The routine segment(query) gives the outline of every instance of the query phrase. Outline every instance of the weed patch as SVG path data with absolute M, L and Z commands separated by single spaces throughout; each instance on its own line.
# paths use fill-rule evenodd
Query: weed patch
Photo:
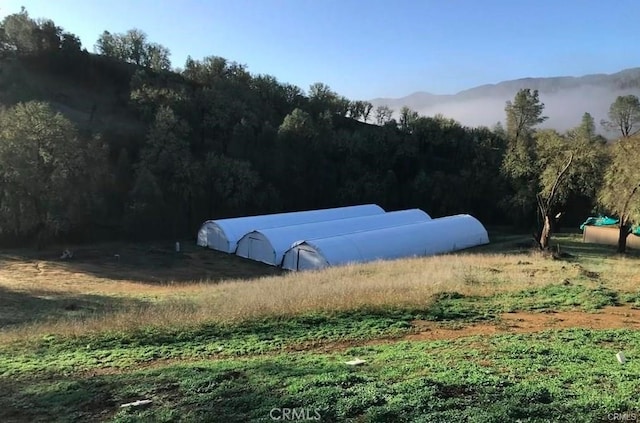
M 224 421 L 267 421 L 273 408 L 303 408 L 320 414 L 323 421 L 517 421 L 601 421 L 610 413 L 639 409 L 640 401 L 636 394 L 640 388 L 637 376 L 640 365 L 633 352 L 640 350 L 640 335 L 633 331 L 591 331 L 578 329 L 525 335 L 504 335 L 435 342 L 401 343 L 371 347 L 331 354 L 302 353 L 187 363 L 150 370 L 133 370 L 124 373 L 86 378 L 79 376 L 62 377 L 57 383 L 35 380 L 19 382 L 0 401 L 0 419 L 19 414 L 26 419 L 40 420 L 48 418 L 71 420 L 87 416 L 114 421 L 201 421 L 214 419 Z M 153 405 L 145 409 L 118 409 L 119 404 L 141 398 L 153 399 Z M 369 364 L 356 368 L 345 366 L 343 361 L 359 353 Z M 628 352 L 629 361 L 623 366 L 615 360 L 615 353 L 621 346 Z

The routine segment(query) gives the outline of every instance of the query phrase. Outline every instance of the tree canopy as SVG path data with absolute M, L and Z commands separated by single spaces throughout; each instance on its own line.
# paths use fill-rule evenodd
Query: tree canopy
M 504 203 L 520 221 L 530 220 L 535 209 L 537 188 L 537 176 L 539 172 L 536 156 L 534 136 L 534 127 L 547 119 L 543 116 L 544 104 L 539 100 L 538 90 L 522 89 L 516 93 L 514 100 L 506 102 L 505 109 L 507 126 L 505 132 L 508 141 L 506 153 L 502 165 L 502 171 L 512 187 L 512 192 L 504 198 Z
M 516 143 L 523 138 L 530 137 L 535 126 L 545 121 L 548 118 L 542 114 L 545 106 L 540 100 L 538 90 L 524 89 L 520 89 L 515 96 L 514 101 L 508 100 L 505 107 L 507 127 L 506 128 L 508 138 L 512 143 Z
M 95 45 L 95 50 L 100 54 L 122 61 L 131 63 L 158 71 L 163 70 L 169 70 L 171 66 L 169 49 L 159 44 L 147 41 L 147 35 L 143 31 L 134 28 L 129 30 L 125 33 L 111 33 L 105 30 L 99 37 Z
M 100 174 L 101 168 L 92 166 L 101 164 L 102 148 L 83 141 L 71 122 L 43 102 L 27 102 L 8 109 L 0 113 L 0 232 L 18 236 L 36 236 L 41 238 L 72 230 L 86 224 L 91 212 L 90 193 L 98 187 L 87 184 L 95 178 L 90 173 Z
M 620 219 L 620 227 L 619 252 L 624 252 L 626 248 L 626 238 L 633 223 L 640 224 L 640 168 L 637 164 L 637 147 L 640 140 L 636 137 L 622 138 L 613 145 L 611 153 L 611 161 L 604 174 L 603 184 L 598 194 L 599 203 L 607 210 Z
M 640 131 L 640 101 L 638 97 L 634 95 L 628 95 L 624 96 L 618 96 L 615 101 L 611 104 L 608 115 L 609 119 L 608 121 L 604 120 L 601 122 L 604 127 L 610 130 L 619 131 L 622 137 L 629 137 Z
M 0 53 L 23 55 L 31 55 L 62 50 L 66 52 L 79 52 L 81 49 L 81 44 L 79 38 L 73 34 L 66 32 L 52 21 L 48 19 L 41 19 L 35 20 L 31 18 L 25 8 L 23 7 L 19 13 L 7 15 L 0 23 Z
M 525 221 L 529 219 L 526 215 L 537 209 L 540 226 L 536 236 L 541 248 L 547 248 L 550 237 L 566 203 L 572 198 L 579 196 L 594 197 L 606 162 L 601 140 L 595 132 L 595 126 L 591 114 L 584 114 L 580 125 L 564 134 L 551 129 L 536 130 L 535 126 L 545 121 L 544 108 L 537 91 L 525 89 L 518 92 L 513 101 L 508 101 L 505 108 L 507 123 L 506 135 L 508 140 L 508 145 L 502 165 L 503 172 L 511 183 L 512 191 L 506 197 L 504 202 L 515 212 L 519 212 Z

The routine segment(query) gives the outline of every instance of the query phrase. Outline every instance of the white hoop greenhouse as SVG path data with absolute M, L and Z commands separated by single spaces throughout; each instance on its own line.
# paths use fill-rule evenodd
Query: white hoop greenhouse
M 213 220 L 205 221 L 198 232 L 197 245 L 229 253 L 235 253 L 237 246 L 237 242 L 247 233 L 256 230 L 274 228 L 289 225 L 294 225 L 363 216 L 380 215 L 386 213 L 382 208 L 374 204 L 363 205 L 326 209 L 294 212 Z
M 419 208 L 374 215 L 287 226 L 253 231 L 246 234 L 239 240 L 236 255 L 276 266 L 281 265 L 284 254 L 296 241 L 318 238 L 330 237 L 358 232 L 374 230 L 428 221 L 432 218 Z
M 489 243 L 487 231 L 479 221 L 470 215 L 462 214 L 430 220 L 425 222 L 323 238 L 300 240 L 285 253 L 282 263 L 283 268 L 291 270 L 300 270 L 317 269 L 350 263 L 360 263 L 384 259 L 394 259 L 415 256 L 425 256 L 451 252 Z

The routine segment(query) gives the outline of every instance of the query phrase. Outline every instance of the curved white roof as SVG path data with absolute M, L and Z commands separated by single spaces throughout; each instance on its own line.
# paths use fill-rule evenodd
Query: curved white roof
M 347 234 L 339 236 L 305 240 L 298 242 L 284 254 L 282 268 L 293 270 L 315 269 L 355 262 L 366 262 L 381 259 L 392 259 L 406 257 L 432 255 L 460 250 L 489 242 L 487 231 L 479 221 L 470 215 L 462 214 L 435 219 L 420 223 L 398 226 L 376 230 Z
M 330 237 L 363 231 L 373 230 L 428 221 L 432 218 L 419 208 L 375 215 L 341 219 L 266 229 L 249 232 L 239 240 L 236 254 L 243 257 L 259 261 L 276 266 L 281 264 L 284 253 L 298 241 L 323 237 Z
M 198 232 L 197 245 L 231 253 L 235 252 L 239 239 L 249 232 L 256 230 L 272 228 L 288 225 L 292 225 L 372 215 L 384 214 L 385 212 L 382 208 L 374 204 L 325 209 L 242 217 L 205 221 Z

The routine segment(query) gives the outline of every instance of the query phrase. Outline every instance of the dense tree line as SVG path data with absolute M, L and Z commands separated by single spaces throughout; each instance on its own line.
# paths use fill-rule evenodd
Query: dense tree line
M 351 101 L 318 82 L 306 91 L 267 75 L 252 75 L 245 66 L 213 55 L 200 60 L 188 58 L 183 69 L 172 71 L 167 48 L 148 41 L 144 33 L 136 29 L 123 34 L 102 33 L 96 44 L 97 55 L 81 54 L 69 62 L 68 51 L 81 52 L 78 38 L 47 21 L 34 21 L 23 11 L 6 17 L 0 24 L 0 47 L 3 54 L 16 58 L 48 56 L 50 66 L 61 56 L 70 67 L 82 65 L 94 73 L 72 72 L 74 78 L 107 78 L 123 92 L 122 110 L 140 124 L 144 136 L 127 136 L 78 126 L 38 96 L 4 99 L 5 107 L 0 113 L 0 234 L 5 241 L 67 239 L 94 240 L 108 234 L 130 239 L 192 236 L 204 219 L 375 202 L 388 210 L 420 207 L 435 217 L 463 212 L 473 214 L 486 224 L 511 224 L 534 229 L 543 248 L 565 206 L 578 198 L 585 200 L 585 214 L 598 205 L 623 217 L 625 231 L 638 221 L 638 178 L 623 151 L 633 146 L 632 134 L 638 122 L 633 99 L 623 98 L 612 105 L 608 127 L 619 128 L 626 140 L 609 149 L 596 133 L 593 118 L 587 113 L 575 129 L 564 134 L 535 127 L 544 120 L 544 106 L 535 91 L 521 90 L 505 108 L 506 126 L 468 128 L 443 116 L 424 117 L 405 107 L 396 113 L 387 107 L 374 108 L 368 101 Z
M 24 7 L 19 13 L 6 16 L 2 22 L 0 30 L 0 57 L 9 54 L 27 55 L 32 54 L 40 54 L 53 51 L 73 52 L 80 51 L 81 45 L 79 38 L 73 34 L 65 31 L 49 19 L 32 20 Z

